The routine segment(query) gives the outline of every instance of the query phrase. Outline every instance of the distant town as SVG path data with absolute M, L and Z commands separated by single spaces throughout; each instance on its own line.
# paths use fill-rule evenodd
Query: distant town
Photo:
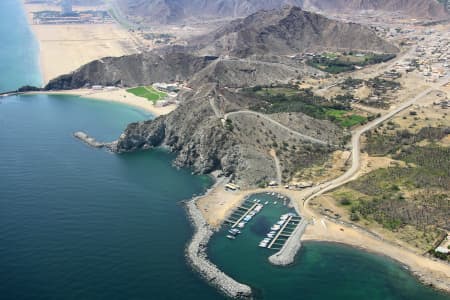
M 30 0 L 25 2 L 28 4 L 54 4 L 60 6 L 60 10 L 47 10 L 37 11 L 33 13 L 33 24 L 46 24 L 50 25 L 71 24 L 103 24 L 114 23 L 114 20 L 107 10 L 102 10 L 97 7 L 87 10 L 82 10 L 78 11 L 73 9 L 72 0 L 62 0 L 61 2 L 57 2 L 42 0 Z

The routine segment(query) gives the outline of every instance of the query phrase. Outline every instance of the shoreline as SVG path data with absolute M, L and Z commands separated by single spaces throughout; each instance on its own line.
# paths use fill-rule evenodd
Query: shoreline
M 38 3 L 27 3 L 23 0 L 19 0 L 28 24 L 29 28 L 32 33 L 37 44 L 38 50 L 37 57 L 40 70 L 42 85 L 48 84 L 48 81 L 61 75 L 69 73 L 77 69 L 88 62 L 105 57 L 118 57 L 139 52 L 137 43 L 132 38 L 130 34 L 116 22 L 112 23 L 86 24 L 35 24 L 33 21 L 33 12 L 49 10 L 60 10 L 60 6 Z M 74 6 L 74 9 L 83 10 L 88 10 L 93 7 L 80 6 Z
M 110 91 L 94 91 L 90 89 L 79 89 L 75 90 L 46 91 L 44 91 L 17 93 L 19 95 L 66 95 L 77 96 L 83 99 L 118 103 L 130 106 L 151 113 L 155 117 L 156 117 L 168 114 L 177 108 L 177 106 L 173 104 L 163 107 L 157 107 L 150 101 L 144 98 L 136 96 L 128 92 L 124 89 L 118 89 Z
M 219 228 L 225 219 L 227 214 L 230 210 L 229 207 L 222 207 L 210 202 L 218 201 L 227 197 L 231 197 L 232 204 L 236 205 L 241 202 L 244 198 L 254 194 L 271 191 L 283 194 L 287 196 L 291 199 L 291 204 L 304 219 L 308 219 L 309 223 L 300 239 L 300 243 L 311 241 L 318 242 L 342 244 L 351 247 L 376 255 L 384 256 L 406 267 L 407 271 L 417 279 L 420 283 L 446 293 L 450 293 L 450 264 L 421 255 L 403 247 L 398 246 L 382 238 L 377 239 L 375 233 L 370 235 L 362 231 L 355 225 L 351 225 L 337 224 L 325 218 L 324 216 L 318 215 L 300 205 L 302 197 L 300 196 L 307 194 L 309 190 L 295 191 L 280 188 L 244 190 L 237 192 L 225 192 L 220 184 L 214 187 L 204 195 L 196 198 L 197 200 L 202 199 L 203 207 L 199 207 L 204 219 L 214 228 Z M 286 253 L 288 262 L 294 261 L 297 253 Z M 219 207 L 226 212 L 216 212 L 209 209 L 205 209 L 205 207 L 211 207 L 215 208 Z M 297 248 L 301 251 L 297 243 L 293 243 L 293 249 Z
M 382 237 L 376 238 L 372 235 L 370 236 L 361 229 L 356 226 L 349 227 L 345 224 L 338 224 L 324 217 L 320 220 L 314 218 L 314 224 L 309 225 L 301 239 L 302 243 L 310 241 L 332 243 L 340 244 L 355 248 L 365 252 L 386 257 L 407 268 L 405 269 L 420 282 L 425 285 L 446 293 L 450 294 L 450 265 L 446 262 L 421 255 L 403 247 L 398 246 L 386 240 Z

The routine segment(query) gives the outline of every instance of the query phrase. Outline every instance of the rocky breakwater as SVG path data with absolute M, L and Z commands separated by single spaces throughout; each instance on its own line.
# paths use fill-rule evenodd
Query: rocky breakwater
M 194 269 L 195 269 L 212 285 L 216 287 L 226 295 L 233 298 L 242 299 L 251 299 L 252 293 L 251 288 L 244 284 L 238 282 L 224 273 L 208 259 L 206 252 L 208 242 L 213 233 L 213 231 L 206 222 L 196 204 L 197 197 L 185 204 L 191 221 L 195 228 L 195 233 L 187 247 L 186 254 L 188 260 Z
M 301 238 L 309 222 L 303 218 L 302 219 L 291 235 L 281 249 L 276 253 L 269 257 L 269 260 L 272 264 L 280 266 L 285 266 L 289 265 L 293 263 L 296 255 L 301 247 Z
M 112 149 L 111 148 L 113 147 L 114 143 L 106 143 L 97 141 L 96 139 L 90 136 L 86 133 L 81 131 L 78 131 L 73 134 L 75 138 L 76 138 L 80 140 L 86 144 L 92 147 L 97 148 L 104 148 L 104 147 Z

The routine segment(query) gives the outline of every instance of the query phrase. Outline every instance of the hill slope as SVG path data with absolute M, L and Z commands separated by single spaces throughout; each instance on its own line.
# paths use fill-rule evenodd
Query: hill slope
M 329 19 L 317 14 L 304 11 L 297 7 L 289 7 L 280 10 L 260 11 L 244 19 L 240 19 L 208 35 L 192 41 L 193 44 L 200 45 L 201 53 L 213 55 L 230 55 L 238 57 L 246 57 L 257 54 L 288 55 L 303 52 L 321 50 L 354 50 L 396 53 L 399 49 L 380 38 L 371 30 L 358 24 L 341 22 Z
M 278 9 L 288 5 L 301 7 L 307 9 L 319 9 L 325 11 L 334 11 L 347 10 L 351 11 L 370 10 L 393 12 L 393 11 L 417 18 L 438 19 L 449 17 L 443 5 L 434 0 L 263 0 L 158 0 L 115 0 L 122 11 L 128 16 L 133 19 L 137 19 L 146 23 L 159 24 L 176 23 L 221 18 L 232 18 L 245 17 L 262 9 Z
M 310 0 L 308 3 L 309 6 L 326 11 L 357 11 L 368 10 L 392 12 L 398 12 L 411 17 L 433 19 L 440 19 L 448 17 L 445 7 L 436 0 Z

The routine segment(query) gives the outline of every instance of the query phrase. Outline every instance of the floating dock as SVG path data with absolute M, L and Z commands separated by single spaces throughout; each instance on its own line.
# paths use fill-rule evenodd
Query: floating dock
M 279 250 L 282 248 L 285 243 L 290 237 L 295 230 L 299 223 L 301 219 L 301 217 L 297 216 L 289 216 L 283 226 L 277 233 L 268 246 L 267 249 Z
M 259 205 L 263 205 L 258 201 L 254 201 L 246 200 L 243 204 L 236 209 L 225 222 L 225 223 L 229 224 L 232 229 L 238 226 L 239 223 L 243 222 L 246 217 Z

